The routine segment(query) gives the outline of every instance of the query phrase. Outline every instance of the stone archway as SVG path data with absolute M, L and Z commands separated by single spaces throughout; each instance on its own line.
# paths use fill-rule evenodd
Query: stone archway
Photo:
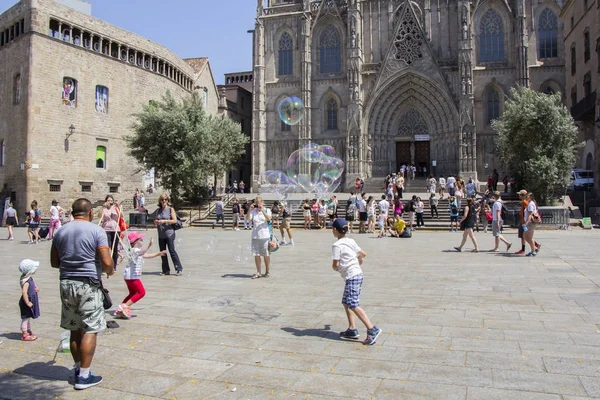
M 459 172 L 459 146 L 459 124 L 458 112 L 452 99 L 446 90 L 419 73 L 412 71 L 392 78 L 375 93 L 374 100 L 367 109 L 366 128 L 370 137 L 369 144 L 373 149 L 378 149 L 373 160 L 371 174 L 375 176 L 384 175 L 395 170 L 397 161 L 396 153 L 397 142 L 428 142 L 426 148 L 430 155 L 422 163 L 428 162 L 427 171 L 431 171 L 431 162 L 436 160 L 437 174 L 447 174 Z M 413 119 L 418 115 L 423 119 L 415 119 L 420 126 L 407 127 L 407 114 Z

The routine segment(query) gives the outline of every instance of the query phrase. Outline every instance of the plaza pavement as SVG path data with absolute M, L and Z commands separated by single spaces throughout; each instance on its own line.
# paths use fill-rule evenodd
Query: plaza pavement
M 524 258 L 505 254 L 448 252 L 460 242 L 460 233 L 415 233 L 412 239 L 376 239 L 371 235 L 353 235 L 367 253 L 362 305 L 383 332 L 374 347 L 338 340 L 338 333 L 347 327 L 340 301 L 344 282 L 331 268 L 330 247 L 334 239 L 330 231 L 294 231 L 296 247 L 283 247 L 273 256 L 272 277 L 255 280 L 249 279 L 254 270 L 252 260 L 235 260 L 249 240 L 249 231 L 186 229 L 178 232 L 179 250 L 184 266 L 184 276 L 159 277 L 160 259 L 147 260 L 143 279 L 148 295 L 132 308 L 135 317 L 100 335 L 92 370 L 105 378 L 99 386 L 77 393 L 67 382 L 72 362 L 69 354 L 55 353 L 61 337 L 57 271 L 49 267 L 49 242 L 32 245 L 0 240 L 0 399 L 332 399 L 563 400 L 580 400 L 600 397 L 600 251 L 598 231 L 547 231 L 537 233 L 543 246 L 538 258 Z M 40 289 L 41 317 L 33 322 L 33 330 L 40 338 L 34 342 L 20 342 L 18 262 L 27 257 L 42 261 L 35 278 Z M 116 304 L 127 293 L 121 277 L 122 268 L 106 283 Z M 476 234 L 482 249 L 491 248 L 491 234 Z M 518 250 L 517 235 L 509 232 L 508 236 Z M 17 239 L 25 240 L 25 229 L 17 229 Z M 213 235 L 218 246 L 206 248 Z

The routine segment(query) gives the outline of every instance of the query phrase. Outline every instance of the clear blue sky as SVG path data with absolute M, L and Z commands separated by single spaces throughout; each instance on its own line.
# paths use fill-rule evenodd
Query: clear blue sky
M 165 46 L 182 58 L 209 57 L 216 84 L 224 84 L 224 73 L 252 70 L 252 35 L 246 32 L 254 28 L 256 13 L 256 0 L 173 0 L 169 1 L 159 0 L 88 0 L 92 5 L 92 16 L 149 39 Z M 0 0 L 0 14 L 18 2 L 16 0 Z

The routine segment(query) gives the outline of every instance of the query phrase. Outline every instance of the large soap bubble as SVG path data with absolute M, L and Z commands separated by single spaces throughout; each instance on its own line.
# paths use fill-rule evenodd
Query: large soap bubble
M 287 125 L 295 125 L 299 123 L 302 119 L 304 115 L 304 107 L 303 103 L 301 99 L 295 96 L 290 96 L 281 100 L 277 106 L 280 119 Z
M 340 184 L 345 165 L 343 161 L 336 156 L 335 149 L 329 145 L 319 145 L 315 143 L 308 143 L 301 148 L 293 152 L 288 159 L 285 171 L 275 170 L 265 171 L 261 177 L 261 192 L 274 194 L 281 201 L 286 201 L 291 193 L 307 193 L 314 194 L 319 199 L 325 199 L 331 193 L 335 191 Z M 300 203 L 289 201 L 290 211 L 294 212 L 298 210 Z

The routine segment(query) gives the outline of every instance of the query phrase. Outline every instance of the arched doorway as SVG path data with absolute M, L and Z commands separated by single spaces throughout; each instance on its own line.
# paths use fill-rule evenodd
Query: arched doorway
M 430 172 L 430 161 L 431 157 L 430 140 L 430 130 L 421 112 L 414 108 L 409 108 L 400 119 L 396 139 L 396 171 L 399 171 L 402 165 L 413 165 L 417 167 L 419 172 L 424 168 Z
M 367 108 L 364 129 L 369 133 L 369 146 L 373 149 L 372 176 L 383 176 L 398 169 L 402 164 L 408 164 L 412 161 L 418 166 L 426 167 L 427 172 L 432 171 L 432 164 L 436 163 L 436 173 L 441 174 L 455 173 L 459 170 L 457 141 L 459 130 L 458 113 L 453 101 L 446 89 L 418 72 L 412 71 L 389 78 L 389 82 L 380 86 Z

